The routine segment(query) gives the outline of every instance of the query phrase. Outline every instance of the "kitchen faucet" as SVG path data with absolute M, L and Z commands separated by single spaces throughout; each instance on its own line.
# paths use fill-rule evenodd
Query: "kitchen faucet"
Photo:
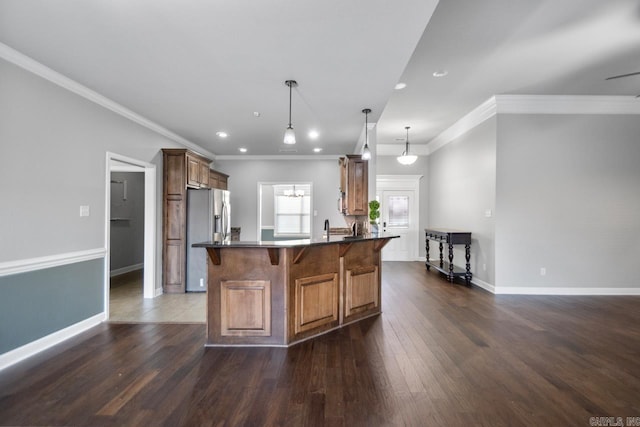
M 330 227 L 329 220 L 327 219 L 325 219 L 324 225 L 324 229 L 326 232 L 326 238 L 328 242 L 330 239 Z

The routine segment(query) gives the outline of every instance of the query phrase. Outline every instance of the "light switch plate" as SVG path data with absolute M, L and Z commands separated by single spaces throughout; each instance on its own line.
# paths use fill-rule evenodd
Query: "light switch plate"
M 80 208 L 80 216 L 82 217 L 86 217 L 90 216 L 90 207 L 87 205 L 81 205 Z

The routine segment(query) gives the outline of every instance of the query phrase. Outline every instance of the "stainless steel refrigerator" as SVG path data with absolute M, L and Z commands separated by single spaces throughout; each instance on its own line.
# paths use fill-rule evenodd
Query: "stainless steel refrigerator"
M 230 241 L 230 191 L 215 189 L 188 189 L 187 194 L 187 241 L 186 292 L 206 292 L 207 274 L 207 266 L 206 249 L 191 247 L 193 243 L 208 241 Z

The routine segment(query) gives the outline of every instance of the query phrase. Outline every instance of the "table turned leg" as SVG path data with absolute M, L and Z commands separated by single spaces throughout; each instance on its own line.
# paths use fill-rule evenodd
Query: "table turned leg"
M 440 263 L 440 267 L 443 268 L 444 263 L 443 250 L 443 245 L 441 241 L 439 244 Z
M 429 259 L 429 240 L 427 237 L 425 240 L 426 259 L 425 265 L 428 272 L 430 270 Z
M 454 270 L 453 259 L 453 244 L 450 243 L 448 246 L 449 248 L 449 281 L 453 283 L 454 277 L 453 268 Z
M 465 277 L 465 281 L 467 286 L 471 286 L 471 281 L 472 275 L 470 269 L 470 244 L 466 244 L 465 247 L 466 270 Z

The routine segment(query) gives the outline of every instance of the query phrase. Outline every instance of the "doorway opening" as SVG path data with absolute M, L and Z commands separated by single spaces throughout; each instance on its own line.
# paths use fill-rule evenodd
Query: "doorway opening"
M 104 278 L 104 303 L 105 321 L 110 319 L 110 305 L 111 277 L 126 274 L 135 280 L 136 274 L 142 275 L 142 298 L 154 298 L 162 292 L 156 286 L 156 169 L 155 165 L 113 153 L 107 152 L 106 157 L 105 239 L 106 252 Z

